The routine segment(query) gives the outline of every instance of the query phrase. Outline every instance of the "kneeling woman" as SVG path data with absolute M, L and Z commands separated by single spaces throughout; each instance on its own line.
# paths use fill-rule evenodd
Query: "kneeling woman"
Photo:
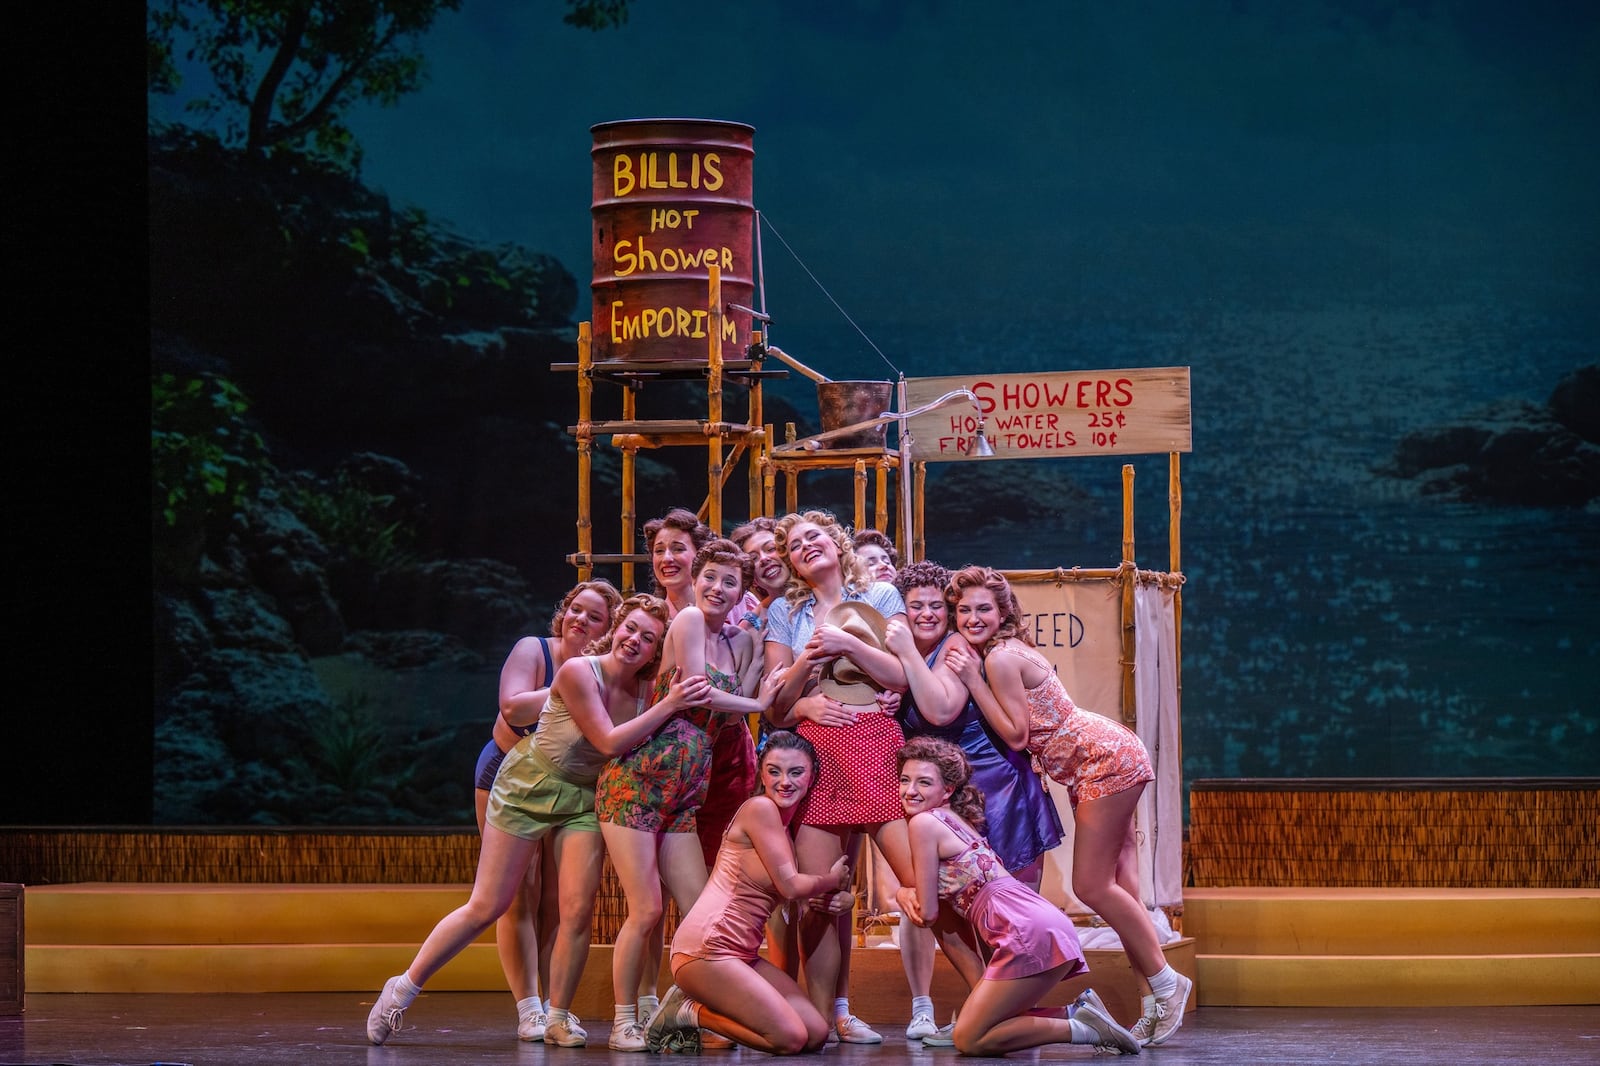
M 661 1050 L 674 1032 L 705 1028 L 754 1049 L 776 1055 L 821 1049 L 831 1028 L 793 978 L 759 955 L 768 915 L 781 900 L 829 896 L 829 909 L 839 914 L 853 904 L 847 860 L 841 855 L 825 874 L 804 874 L 798 870 L 791 833 L 798 808 L 808 796 L 817 774 L 816 753 L 809 742 L 790 731 L 770 733 L 758 768 L 761 793 L 743 803 L 726 831 L 708 884 L 678 928 L 672 942 L 671 965 L 675 982 L 650 1024 L 647 1040 L 652 1050 Z
M 945 902 L 967 919 L 989 950 L 989 964 L 961 1007 L 952 1036 L 962 1054 L 992 1056 L 1053 1043 L 1089 1044 L 1134 1055 L 1141 1049 L 1137 1041 L 1106 1014 L 1093 996 L 1078 1002 L 1073 1009 L 1037 1007 L 1060 981 L 1088 969 L 1071 919 L 1007 872 L 979 830 L 984 824 L 982 795 L 970 785 L 970 766 L 962 750 L 947 741 L 922 736 L 909 741 L 899 752 L 901 799 L 909 824 L 913 881 L 898 893 L 903 914 L 921 926 L 932 922 Z

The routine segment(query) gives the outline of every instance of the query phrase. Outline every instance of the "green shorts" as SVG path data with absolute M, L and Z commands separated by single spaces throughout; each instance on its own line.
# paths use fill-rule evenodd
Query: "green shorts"
M 599 824 L 595 811 L 595 790 L 593 785 L 578 784 L 566 779 L 548 759 L 534 748 L 531 735 L 517 744 L 504 758 L 491 788 L 486 811 L 486 823 L 505 833 L 527 840 L 538 840 L 556 828 L 599 833 Z

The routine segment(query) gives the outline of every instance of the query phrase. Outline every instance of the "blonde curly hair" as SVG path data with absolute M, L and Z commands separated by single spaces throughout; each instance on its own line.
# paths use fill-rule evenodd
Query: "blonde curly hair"
M 854 552 L 851 535 L 830 511 L 812 510 L 801 513 L 790 513 L 779 519 L 775 528 L 775 549 L 789 571 L 789 583 L 785 590 L 785 598 L 792 606 L 802 603 L 814 594 L 814 589 L 799 576 L 788 555 L 788 540 L 790 532 L 799 524 L 810 523 L 818 526 L 838 547 L 841 576 L 845 590 L 860 594 L 875 583 L 866 565 Z

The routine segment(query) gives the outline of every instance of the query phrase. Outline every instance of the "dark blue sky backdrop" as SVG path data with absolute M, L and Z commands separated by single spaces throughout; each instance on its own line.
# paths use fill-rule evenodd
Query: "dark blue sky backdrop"
M 357 121 L 369 182 L 487 239 L 514 240 L 555 254 L 587 282 L 590 124 L 653 115 L 728 118 L 756 126 L 755 202 L 834 296 L 885 346 L 898 323 L 969 317 L 974 301 L 1006 315 L 1043 316 L 1084 300 L 1272 302 L 1287 290 L 1375 287 L 1400 301 L 1447 286 L 1472 299 L 1504 280 L 1532 275 L 1592 292 L 1600 237 L 1600 39 L 1594 5 L 1481 3 L 1092 3 L 1054 2 L 636 3 L 625 28 L 593 34 L 560 25 L 557 4 L 469 1 L 461 13 L 443 16 L 425 43 L 432 81 L 393 109 L 362 111 Z M 766 235 L 769 307 L 784 319 L 839 318 L 801 277 L 777 278 L 785 253 Z

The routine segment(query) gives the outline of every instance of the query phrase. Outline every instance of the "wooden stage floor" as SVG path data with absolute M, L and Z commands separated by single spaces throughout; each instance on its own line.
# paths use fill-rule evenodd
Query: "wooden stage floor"
M 0 1018 L 0 1064 L 192 1064 L 196 1066 L 299 1066 L 304 1063 L 465 1064 L 647 1064 L 654 1056 L 613 1052 L 604 1046 L 610 1019 L 583 1019 L 592 1045 L 579 1050 L 520 1043 L 514 1037 L 514 1008 L 506 993 L 427 993 L 406 1014 L 407 1027 L 381 1049 L 367 1044 L 363 1025 L 373 996 L 350 993 L 273 993 L 265 994 L 36 994 L 27 996 L 25 1014 Z M 1600 1062 L 1600 1006 L 1526 1006 L 1495 1008 L 1200 1008 L 1166 1047 L 1147 1049 L 1142 1057 L 1165 1066 L 1249 1066 L 1256 1064 L 1592 1064 Z M 821 1054 L 837 1066 L 946 1066 L 957 1057 L 951 1049 L 925 1050 L 904 1040 L 902 1026 L 883 1025 L 884 1045 L 832 1047 Z M 1058 1045 L 1010 1056 L 1014 1061 L 1103 1062 L 1090 1048 Z M 670 1060 L 681 1066 L 746 1064 L 767 1059 L 752 1051 L 735 1049 Z

